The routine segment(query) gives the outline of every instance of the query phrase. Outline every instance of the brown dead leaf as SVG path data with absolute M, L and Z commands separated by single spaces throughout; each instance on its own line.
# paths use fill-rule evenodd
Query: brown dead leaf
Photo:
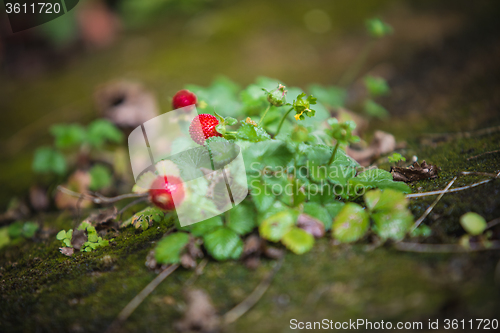
M 325 230 L 324 225 L 320 220 L 316 219 L 309 215 L 303 213 L 299 215 L 297 222 L 297 226 L 302 229 L 316 238 L 320 238 L 324 236 L 325 234 Z
M 408 167 L 396 167 L 398 166 L 391 167 L 390 171 L 395 181 L 411 182 L 420 180 L 424 179 L 428 179 L 437 178 L 440 168 L 434 165 L 428 165 L 425 160 L 420 164 L 417 161 Z
M 181 255 L 180 261 L 181 265 L 186 269 L 192 269 L 196 268 L 197 264 L 195 260 L 189 253 L 185 253 Z
M 285 253 L 284 250 L 274 247 L 266 246 L 266 247 L 264 250 L 264 255 L 272 259 L 279 259 L 283 257 Z
M 98 232 L 102 230 L 108 229 L 112 228 L 116 230 L 119 228 L 118 223 L 113 221 L 116 217 L 118 212 L 117 208 L 114 206 L 106 209 L 100 210 L 98 212 L 90 214 L 82 223 L 86 222 L 95 227 Z
M 158 115 L 158 107 L 153 94 L 148 91 L 139 83 L 126 81 L 114 81 L 98 88 L 95 94 L 95 101 L 97 108 L 102 115 L 118 126 L 124 128 L 134 128 L 151 119 Z
M 381 155 L 389 153 L 395 150 L 396 146 L 396 140 L 392 134 L 381 131 L 377 131 L 374 133 L 374 137 L 368 148 L 360 150 L 355 150 L 349 147 L 346 148 L 347 155 L 355 159 L 360 165 L 364 166 L 368 166 L 373 161 Z
M 204 291 L 199 289 L 192 289 L 187 291 L 185 296 L 187 303 L 187 307 L 183 318 L 179 321 L 175 323 L 175 327 L 179 332 L 186 333 L 196 332 L 199 333 L 209 333 L 218 332 L 220 325 L 220 318 L 217 313 L 208 294 Z
M 79 250 L 80 250 L 84 243 L 87 242 L 88 238 L 83 230 L 74 230 L 73 233 L 71 243 L 74 249 Z
M 74 248 L 68 247 L 62 247 L 58 249 L 60 250 L 60 252 L 64 255 L 68 256 L 72 256 L 74 253 Z

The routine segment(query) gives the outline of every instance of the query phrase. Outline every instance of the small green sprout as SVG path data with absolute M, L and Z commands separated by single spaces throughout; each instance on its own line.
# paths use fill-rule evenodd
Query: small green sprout
M 67 231 L 63 230 L 59 231 L 56 237 L 59 240 L 67 247 L 72 247 L 72 246 L 71 242 L 73 233 L 73 229 L 71 229 Z
M 402 154 L 397 153 L 393 153 L 392 155 L 388 157 L 389 162 L 392 163 L 397 163 L 401 161 L 406 161 L 406 158 L 401 155 Z
M 381 38 L 385 36 L 393 33 L 393 28 L 379 18 L 373 18 L 366 21 L 366 26 L 367 30 L 370 35 L 371 36 L 375 38 Z

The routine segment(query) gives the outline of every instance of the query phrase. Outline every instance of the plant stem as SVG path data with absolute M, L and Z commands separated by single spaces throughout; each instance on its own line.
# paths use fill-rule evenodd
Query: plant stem
M 339 141 L 337 141 L 337 142 L 334 149 L 329 161 L 328 164 L 329 165 L 335 160 L 335 156 L 339 146 Z
M 293 107 L 289 109 L 282 118 L 279 124 L 277 131 L 275 135 L 276 136 L 278 135 L 280 131 L 285 119 L 286 119 L 288 115 L 293 109 Z
M 258 124 L 259 127 L 260 125 L 267 114 L 271 106 L 271 104 L 269 104 L 263 115 L 259 121 Z

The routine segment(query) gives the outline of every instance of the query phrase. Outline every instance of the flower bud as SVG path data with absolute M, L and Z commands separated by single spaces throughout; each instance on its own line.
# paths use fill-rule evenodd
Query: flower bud
M 281 84 L 279 84 L 278 88 L 269 92 L 265 91 L 267 92 L 267 100 L 274 106 L 278 107 L 284 105 L 286 102 L 286 98 L 287 90 L 285 90 L 285 86 Z

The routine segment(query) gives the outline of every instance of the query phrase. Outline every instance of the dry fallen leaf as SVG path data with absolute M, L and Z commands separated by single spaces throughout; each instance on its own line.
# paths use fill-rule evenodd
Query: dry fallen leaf
M 155 117 L 158 116 L 158 107 L 153 94 L 146 90 L 141 84 L 127 81 L 112 82 L 98 88 L 95 94 L 95 101 L 97 108 L 101 115 L 108 119 L 118 126 L 124 128 L 134 128 Z
M 60 250 L 60 252 L 64 255 L 68 256 L 72 256 L 74 253 L 74 248 L 68 247 L 62 247 L 58 249 Z
M 316 238 L 320 238 L 324 236 L 325 235 L 325 231 L 324 224 L 319 220 L 314 218 L 309 215 L 303 213 L 299 215 L 297 222 L 297 226 L 302 229 Z
M 373 139 L 368 148 L 360 150 L 355 150 L 348 147 L 347 146 L 346 151 L 347 155 L 355 159 L 359 164 L 363 166 L 367 166 L 371 164 L 371 162 L 377 158 L 381 155 L 389 153 L 395 150 L 396 146 L 396 140 L 392 134 L 381 131 L 375 131 Z
M 185 333 L 191 332 L 204 333 L 218 332 L 220 325 L 220 318 L 217 314 L 216 310 L 213 305 L 209 296 L 205 291 L 198 289 L 190 289 L 186 293 L 187 308 L 182 319 L 175 324 L 175 328 L 180 332 Z
M 391 174 L 393 175 L 393 179 L 396 181 L 412 182 L 424 179 L 428 179 L 437 178 L 440 168 L 434 165 L 428 165 L 425 160 L 420 164 L 417 161 L 408 167 L 391 167 Z
M 84 243 L 87 242 L 88 238 L 83 230 L 74 230 L 72 236 L 71 244 L 75 250 L 80 250 Z
M 119 229 L 118 223 L 112 221 L 116 218 L 118 211 L 114 205 L 113 207 L 108 208 L 89 215 L 82 223 L 86 222 L 95 227 L 97 231 L 105 229 L 113 228 L 117 230 Z

